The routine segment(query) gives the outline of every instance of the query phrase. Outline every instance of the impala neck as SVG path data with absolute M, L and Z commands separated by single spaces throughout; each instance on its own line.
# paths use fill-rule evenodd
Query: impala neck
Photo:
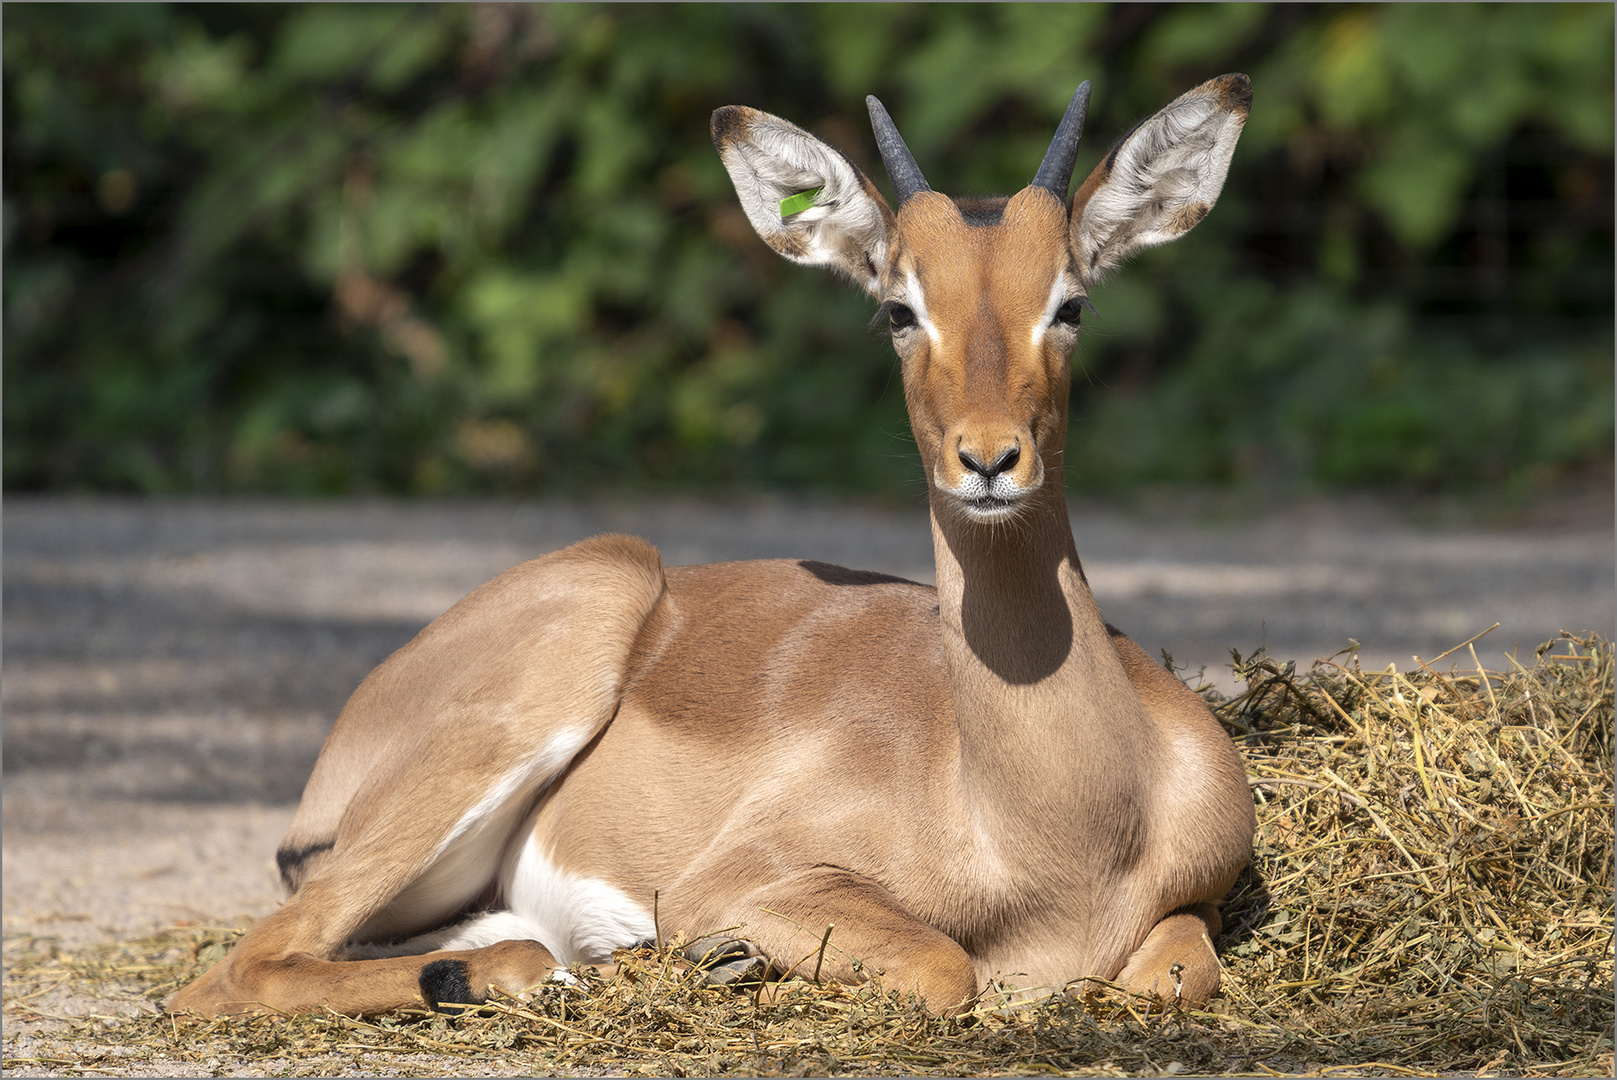
M 1002 791 L 1009 797 L 1023 797 L 1059 777 L 1070 779 L 1115 757 L 1108 748 L 1128 743 L 1136 703 L 1079 563 L 1071 531 L 1059 469 L 1053 469 L 1032 510 L 1017 521 L 990 526 L 967 520 L 933 493 L 932 516 L 940 616 L 965 773 L 973 789 Z

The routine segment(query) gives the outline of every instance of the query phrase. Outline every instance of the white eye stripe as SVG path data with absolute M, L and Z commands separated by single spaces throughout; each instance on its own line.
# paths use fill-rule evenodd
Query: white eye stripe
M 911 271 L 906 274 L 907 294 L 907 304 L 914 313 L 918 324 L 924 329 L 935 347 L 940 344 L 940 336 L 936 327 L 930 320 L 922 291 L 915 274 Z
M 1047 329 L 1051 324 L 1057 311 L 1065 301 L 1069 294 L 1069 286 L 1065 275 L 1059 273 L 1052 285 L 1045 309 L 1032 331 L 1031 339 L 1034 349 L 1039 347 Z

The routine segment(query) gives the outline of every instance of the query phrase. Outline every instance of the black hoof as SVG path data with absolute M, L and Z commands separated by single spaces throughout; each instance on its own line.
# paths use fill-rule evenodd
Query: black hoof
M 684 956 L 699 967 L 705 967 L 731 963 L 740 959 L 758 957 L 762 955 L 759 949 L 750 942 L 741 939 L 720 937 L 712 937 L 697 941 L 684 949 Z
M 705 979 L 708 985 L 742 987 L 755 985 L 766 981 L 770 970 L 769 960 L 762 956 L 750 956 L 721 962 L 704 969 Z
M 768 980 L 774 973 L 770 961 L 755 944 L 742 939 L 719 937 L 713 937 L 696 942 L 685 949 L 685 956 L 702 971 L 708 985 L 747 986 Z

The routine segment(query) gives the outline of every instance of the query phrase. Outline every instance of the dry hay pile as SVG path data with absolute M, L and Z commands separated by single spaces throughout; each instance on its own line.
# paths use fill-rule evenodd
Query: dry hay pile
M 967 1019 L 937 1019 L 898 997 L 800 982 L 763 1004 L 742 990 L 708 988 L 664 954 L 628 954 L 619 976 L 574 989 L 549 987 L 530 1003 L 504 1001 L 474 1017 L 410 1015 L 360 1021 L 336 1017 L 183 1022 L 149 1013 L 115 1021 L 81 1017 L 23 1044 L 7 1025 L 7 1072 L 362 1074 L 1030 1074 L 1222 1073 L 1612 1075 L 1613 662 L 1610 642 L 1566 637 L 1489 676 L 1361 671 L 1350 656 L 1300 674 L 1261 655 L 1235 660 L 1249 690 L 1229 702 L 1208 694 L 1245 757 L 1259 810 L 1254 864 L 1225 903 L 1224 992 L 1208 1011 L 1178 1011 L 1080 988 L 1041 1004 L 1007 1010 L 987 1001 Z M 6 1012 L 11 1021 L 39 1014 L 59 984 L 155 1001 L 222 954 L 235 932 L 193 928 L 67 957 L 34 939 L 9 943 Z

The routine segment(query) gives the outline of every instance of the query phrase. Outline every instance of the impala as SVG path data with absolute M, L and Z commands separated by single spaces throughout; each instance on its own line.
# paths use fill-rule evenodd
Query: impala
M 491 986 L 519 994 L 655 936 L 720 950 L 725 965 L 780 975 L 813 957 L 826 978 L 917 993 L 936 1011 L 961 1009 L 990 982 L 1028 996 L 1094 976 L 1167 999 L 1197 1004 L 1217 989 L 1218 902 L 1250 859 L 1254 809 L 1239 757 L 1199 697 L 1101 618 L 1075 549 L 1062 486 L 1071 359 L 1089 288 L 1133 251 L 1183 235 L 1214 205 L 1251 103 L 1247 77 L 1227 74 L 1193 89 L 1132 129 L 1068 198 L 1089 87 L 1080 86 L 1031 185 L 1009 198 L 955 200 L 931 190 L 880 102 L 867 99 L 897 209 L 843 155 L 787 121 L 743 106 L 716 111 L 712 135 L 747 216 L 763 240 L 789 260 L 842 272 L 871 295 L 890 327 L 929 492 L 937 588 L 810 561 L 780 560 L 665 568 L 651 545 L 623 535 L 598 536 L 516 567 L 467 596 L 376 669 L 357 689 L 331 730 L 277 858 L 291 898 L 247 933 L 225 959 L 167 1002 L 173 1012 L 384 1011 L 413 1004 L 483 1003 Z

